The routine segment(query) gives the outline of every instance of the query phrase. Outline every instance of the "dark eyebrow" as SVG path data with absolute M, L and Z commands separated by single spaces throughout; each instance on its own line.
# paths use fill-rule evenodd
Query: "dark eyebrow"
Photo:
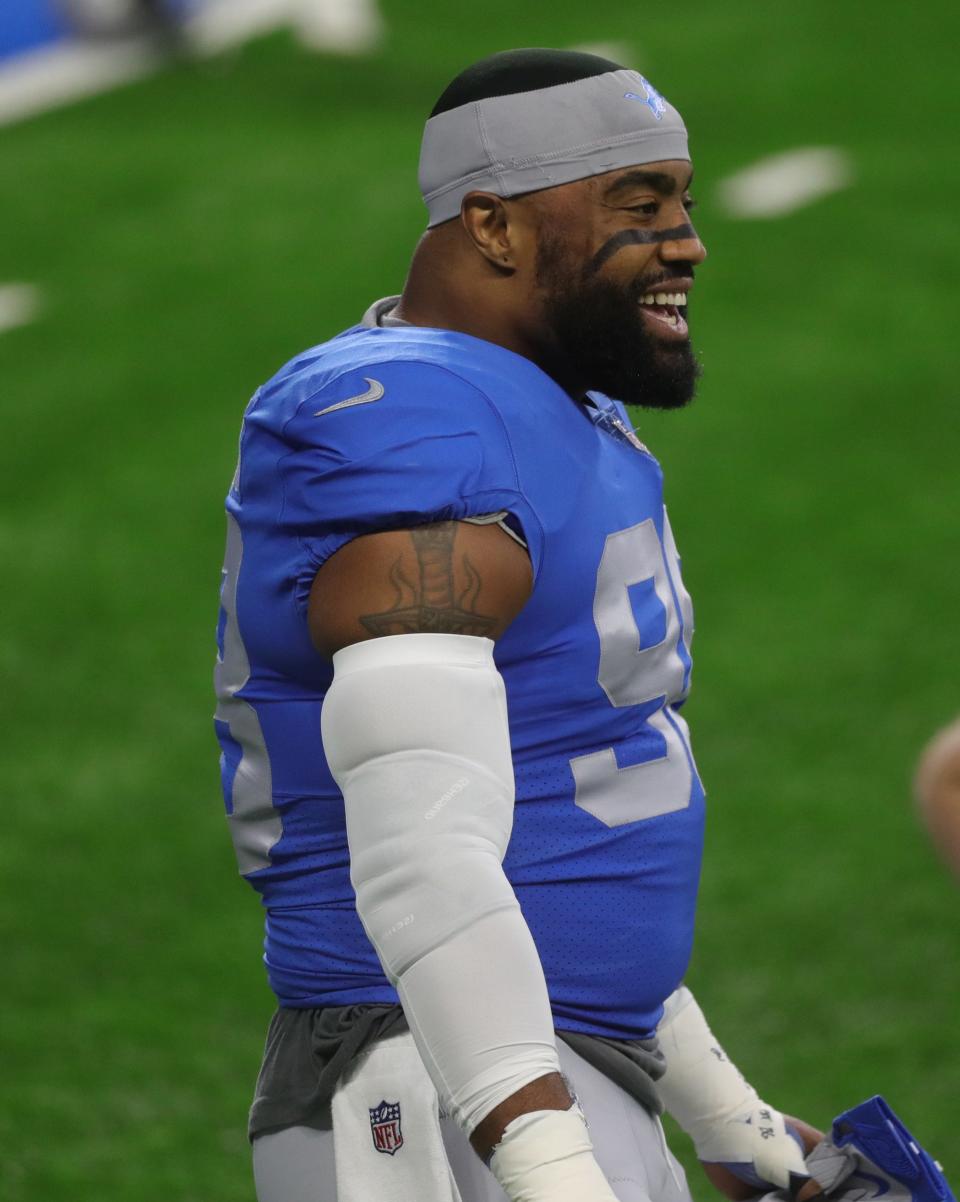
M 609 199 L 633 187 L 648 187 L 664 196 L 672 196 L 677 188 L 677 181 L 673 176 L 663 172 L 641 170 L 637 169 L 628 172 L 612 183 L 605 191 L 604 198 Z M 684 188 L 685 191 L 693 181 L 693 172 Z

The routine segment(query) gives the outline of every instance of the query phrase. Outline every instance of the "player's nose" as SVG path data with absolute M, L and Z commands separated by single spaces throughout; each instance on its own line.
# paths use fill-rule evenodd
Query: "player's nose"
M 688 223 L 682 232 L 675 237 L 666 239 L 660 244 L 660 256 L 665 261 L 688 261 L 698 266 L 707 256 L 707 250 L 693 226 Z

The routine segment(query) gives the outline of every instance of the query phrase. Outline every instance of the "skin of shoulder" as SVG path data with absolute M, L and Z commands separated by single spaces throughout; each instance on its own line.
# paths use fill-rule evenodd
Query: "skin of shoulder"
M 456 633 L 497 639 L 520 612 L 532 592 L 532 569 L 527 552 L 498 526 L 449 521 L 361 536 L 339 549 L 317 572 L 311 591 L 307 618 L 312 641 L 322 655 L 330 657 L 343 647 L 372 638 L 408 633 Z

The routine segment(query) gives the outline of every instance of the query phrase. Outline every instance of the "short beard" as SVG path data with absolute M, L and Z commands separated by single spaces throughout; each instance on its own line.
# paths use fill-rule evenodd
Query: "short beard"
M 571 376 L 584 390 L 597 391 L 627 404 L 657 409 L 677 409 L 691 402 L 701 370 L 688 338 L 681 341 L 662 341 L 649 331 L 640 310 L 640 298 L 651 290 L 642 279 L 626 288 L 607 279 L 590 278 L 585 271 L 572 269 L 563 242 L 554 236 L 542 234 L 537 261 L 537 279 L 545 294 L 544 311 L 555 344 Z M 691 264 L 676 264 L 678 274 L 693 276 Z

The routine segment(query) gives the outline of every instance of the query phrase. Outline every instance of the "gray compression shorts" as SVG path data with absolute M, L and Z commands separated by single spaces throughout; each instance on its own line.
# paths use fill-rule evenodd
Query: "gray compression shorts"
M 251 1141 L 263 1134 L 297 1126 L 331 1130 L 330 1103 L 341 1073 L 356 1054 L 373 1041 L 408 1030 L 401 1007 L 394 1005 L 360 1005 L 320 1009 L 277 1009 L 270 1024 L 262 1064 L 249 1117 L 248 1134 Z M 666 1069 L 655 1040 L 623 1041 L 559 1030 L 556 1036 L 653 1114 L 663 1111 L 654 1086 Z

